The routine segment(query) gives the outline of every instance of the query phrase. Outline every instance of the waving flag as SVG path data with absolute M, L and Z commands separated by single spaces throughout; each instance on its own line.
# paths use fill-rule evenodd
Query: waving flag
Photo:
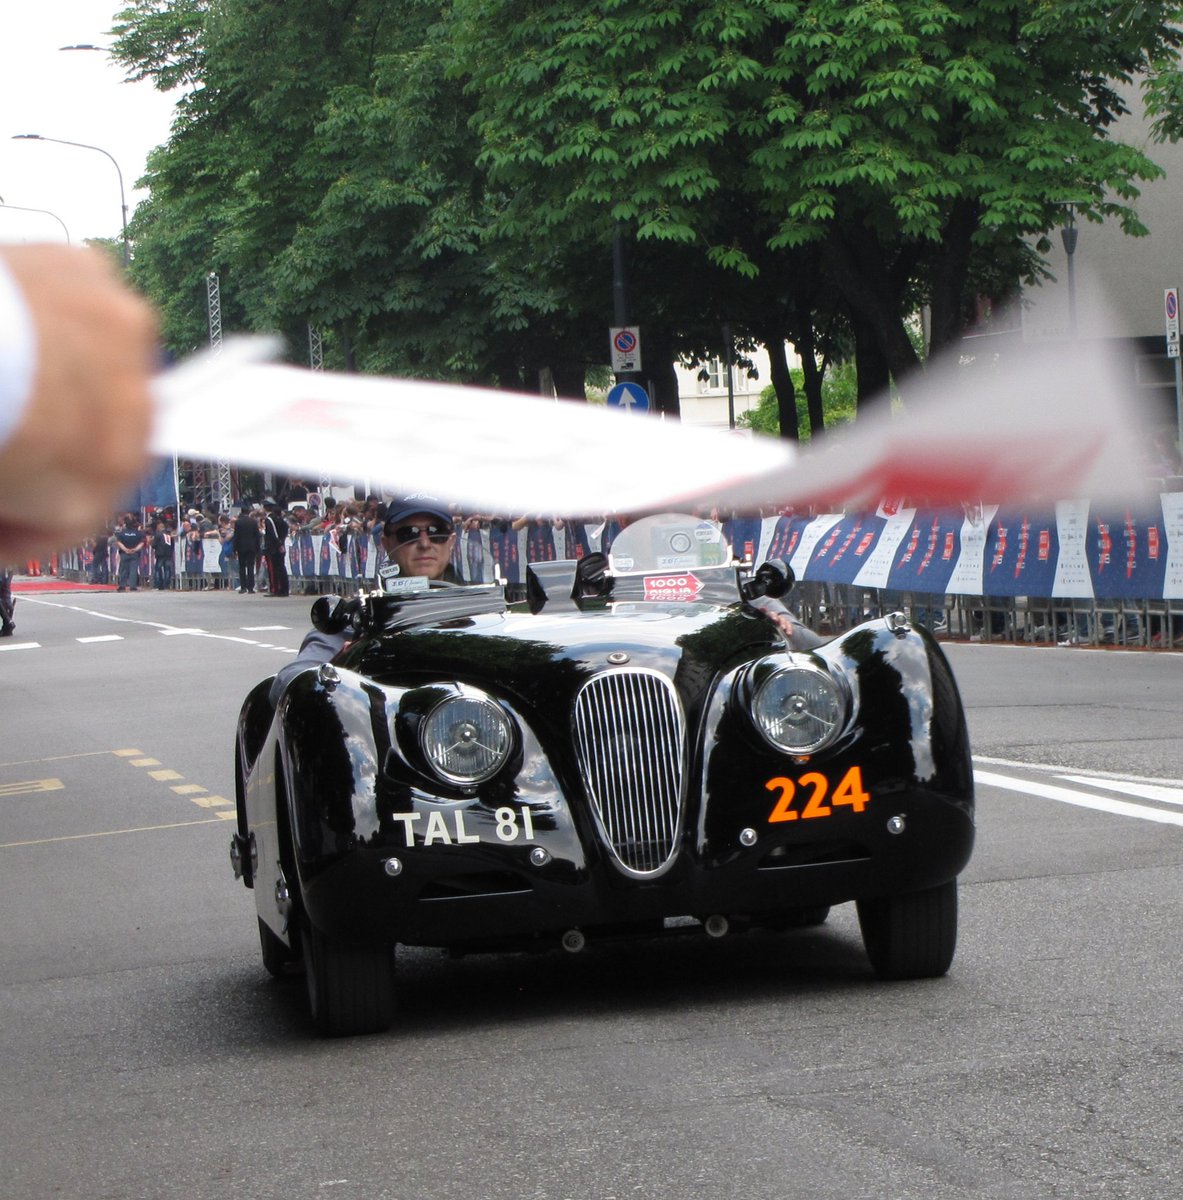
M 197 358 L 160 378 L 155 450 L 195 458 L 221 459 L 299 474 L 330 471 L 365 479 L 390 490 L 426 491 L 473 509 L 511 514 L 635 512 L 710 504 L 745 510 L 788 505 L 875 509 L 884 495 L 931 507 L 984 499 L 1015 504 L 1075 497 L 1116 498 L 1137 490 L 1139 467 L 1133 436 L 1139 425 L 1127 404 L 1132 379 L 1119 363 L 1096 352 L 1028 347 L 967 367 L 955 361 L 935 365 L 908 383 L 904 412 L 884 411 L 834 432 L 806 454 L 777 439 L 742 438 L 599 407 L 455 385 L 313 371 L 259 361 L 273 348 L 267 340 L 228 342 L 218 357 Z

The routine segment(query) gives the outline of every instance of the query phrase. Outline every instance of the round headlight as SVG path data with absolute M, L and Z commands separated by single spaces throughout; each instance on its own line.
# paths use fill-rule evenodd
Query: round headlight
M 757 726 L 765 738 L 776 748 L 792 754 L 808 754 L 820 749 L 838 735 L 844 715 L 844 703 L 839 688 L 832 678 L 818 668 L 791 666 L 771 673 L 759 686 L 753 699 L 753 713 Z
M 454 695 L 443 700 L 432 709 L 420 727 L 421 747 L 431 766 L 446 781 L 462 784 L 475 784 L 490 778 L 503 766 L 512 749 L 512 730 L 509 717 L 499 705 L 485 696 Z

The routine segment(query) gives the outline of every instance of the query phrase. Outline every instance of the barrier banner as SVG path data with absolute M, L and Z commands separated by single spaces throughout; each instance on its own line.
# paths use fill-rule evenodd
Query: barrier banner
M 1161 496 L 1163 516 L 1163 530 L 1166 542 L 1163 590 L 1163 599 L 1183 599 L 1183 493 L 1170 493 Z
M 984 564 L 983 594 L 1002 596 L 1052 596 L 1055 590 L 1057 565 L 1059 558 L 1059 535 L 1056 514 L 1046 511 L 999 509 L 990 527 L 987 539 Z
M 827 514 L 814 517 L 784 516 L 763 519 L 758 559 L 783 558 L 790 563 L 798 579 L 922 593 L 1008 597 L 1031 596 L 1070 599 L 1183 599 L 1183 493 L 1162 493 L 1156 505 L 1131 506 L 1093 505 L 1086 501 L 1061 501 L 1052 509 L 965 505 L 964 510 L 909 508 L 885 501 L 874 513 Z
M 803 572 L 805 579 L 835 583 L 852 583 L 878 540 L 886 521 L 876 513 L 856 513 L 843 516 L 827 530 L 825 536 L 816 543 Z
M 1125 509 L 1103 509 L 1091 514 L 1086 535 L 1086 553 L 1094 597 L 1110 599 L 1133 599 L 1163 596 L 1166 569 L 1164 523 L 1161 504 L 1158 513 Z

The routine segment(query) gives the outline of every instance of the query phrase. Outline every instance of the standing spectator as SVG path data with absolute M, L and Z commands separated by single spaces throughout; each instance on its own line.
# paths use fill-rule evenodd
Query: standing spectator
M 152 540 L 153 566 L 153 585 L 156 590 L 171 590 L 174 574 L 174 538 L 163 520 L 156 520 Z
M 109 583 L 110 567 L 110 531 L 105 527 L 94 538 L 93 549 L 92 572 L 91 577 L 92 583 L 105 585 Z
M 182 526 L 184 546 L 184 569 L 191 586 L 199 590 L 204 589 L 204 544 L 202 536 L 202 513 L 196 509 L 190 509 Z
M 288 530 L 287 523 L 279 507 L 273 500 L 265 504 L 267 512 L 263 525 L 263 535 L 262 548 L 268 571 L 269 583 L 269 592 L 271 596 L 287 597 L 289 593 L 289 583 L 285 560 L 285 546 Z
M 257 516 L 244 504 L 234 522 L 233 531 L 233 546 L 239 568 L 239 583 L 238 592 L 243 593 L 255 593 L 255 573 L 260 547 L 260 530 Z
M 0 565 L 0 637 L 11 637 L 15 629 L 14 615 L 15 603 L 12 591 L 13 569 Z
M 238 575 L 234 549 L 234 528 L 227 513 L 218 514 L 216 531 L 219 542 L 219 568 L 221 576 L 220 587 L 227 590 L 237 586 Z
M 137 521 L 133 515 L 128 514 L 124 521 L 123 527 L 115 536 L 116 547 L 119 554 L 118 581 L 117 591 L 138 590 L 139 556 L 145 545 L 145 539 Z

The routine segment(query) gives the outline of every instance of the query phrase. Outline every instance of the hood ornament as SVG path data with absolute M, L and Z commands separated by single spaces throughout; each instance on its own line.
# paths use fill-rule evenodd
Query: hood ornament
M 622 665 L 626 664 L 630 661 L 630 657 L 628 653 L 623 651 L 612 651 L 607 656 L 607 662 L 611 665 Z

